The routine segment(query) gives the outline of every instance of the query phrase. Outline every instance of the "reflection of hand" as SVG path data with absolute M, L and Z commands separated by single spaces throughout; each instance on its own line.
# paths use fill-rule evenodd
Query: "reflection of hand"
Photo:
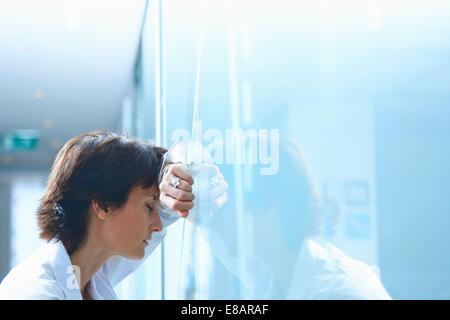
M 194 180 L 188 169 L 182 164 L 168 164 L 165 168 L 165 173 L 159 185 L 160 193 L 160 201 L 168 208 L 179 212 L 180 217 L 186 217 L 194 206 L 194 195 L 192 192 L 192 185 L 194 184 Z M 179 179 L 179 184 L 175 188 L 174 182 Z
M 191 171 L 195 179 L 195 183 L 193 187 L 197 196 L 198 212 L 200 216 L 207 214 L 210 214 L 222 207 L 227 200 L 227 191 L 228 185 L 225 181 L 217 166 L 210 164 L 195 164 L 191 167 Z

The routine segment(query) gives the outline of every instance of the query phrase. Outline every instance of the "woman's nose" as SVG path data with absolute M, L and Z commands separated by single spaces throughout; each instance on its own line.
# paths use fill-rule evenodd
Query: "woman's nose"
M 161 220 L 159 213 L 158 212 L 155 216 L 155 217 L 150 226 L 152 232 L 161 232 L 163 228 Z

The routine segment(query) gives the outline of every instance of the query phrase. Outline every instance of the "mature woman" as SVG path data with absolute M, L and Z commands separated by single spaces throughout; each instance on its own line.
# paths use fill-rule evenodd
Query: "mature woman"
M 37 215 L 41 238 L 48 242 L 21 264 L 12 269 L 0 285 L 0 299 L 118 299 L 112 287 L 136 269 L 164 238 L 167 227 L 179 217 L 187 217 L 194 205 L 193 178 L 187 167 L 181 163 L 164 162 L 166 150 L 151 143 L 105 131 L 96 131 L 71 138 L 58 153 L 49 177 L 45 194 L 41 200 Z M 217 183 L 226 185 L 217 169 L 211 177 Z

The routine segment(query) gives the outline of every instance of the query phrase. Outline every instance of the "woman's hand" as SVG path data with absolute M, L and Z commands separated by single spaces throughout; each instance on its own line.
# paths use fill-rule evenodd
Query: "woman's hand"
M 194 183 L 194 179 L 184 164 L 179 163 L 177 164 L 167 164 L 163 171 L 165 172 L 163 177 L 159 186 L 160 192 L 160 200 L 162 204 L 171 209 L 179 212 L 180 217 L 187 217 L 190 211 L 194 206 L 194 195 L 192 192 L 192 186 Z

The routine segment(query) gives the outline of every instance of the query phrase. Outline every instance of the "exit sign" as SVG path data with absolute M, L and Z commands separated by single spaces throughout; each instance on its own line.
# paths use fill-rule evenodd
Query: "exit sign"
M 17 130 L 5 133 L 1 136 L 0 145 L 1 150 L 5 152 L 26 151 L 34 151 L 38 144 L 39 136 L 39 132 L 36 130 Z

